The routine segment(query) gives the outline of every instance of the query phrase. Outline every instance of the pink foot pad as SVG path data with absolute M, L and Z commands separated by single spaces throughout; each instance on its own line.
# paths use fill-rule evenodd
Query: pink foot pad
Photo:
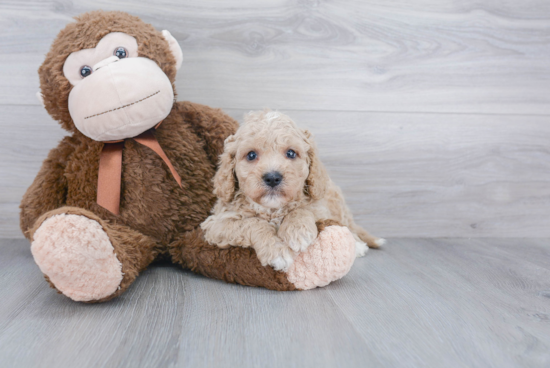
M 287 278 L 291 282 L 298 288 L 304 290 L 325 286 L 332 282 L 341 278 L 348 273 L 356 257 L 355 252 L 355 240 L 351 232 L 347 227 L 337 226 L 328 226 L 320 233 L 315 241 L 309 246 L 307 250 L 298 255 L 287 273 Z
M 33 256 L 40 269 L 63 294 L 76 301 L 88 301 L 101 299 L 114 293 L 120 284 L 123 277 L 121 264 L 114 253 L 114 249 L 107 235 L 99 223 L 84 216 L 65 214 L 60 214 L 51 217 L 44 221 L 35 233 L 31 248 Z

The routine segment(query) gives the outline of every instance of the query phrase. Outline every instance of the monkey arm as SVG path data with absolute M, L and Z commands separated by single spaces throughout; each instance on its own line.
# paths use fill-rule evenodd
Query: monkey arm
M 239 126 L 238 122 L 227 115 L 219 109 L 215 109 L 204 105 L 188 102 L 177 102 L 179 110 L 185 119 L 191 126 L 197 135 L 205 141 L 205 149 L 211 162 L 215 165 L 218 165 L 219 155 L 224 151 L 224 142 L 227 137 L 235 133 Z
M 20 206 L 21 211 L 20 216 L 20 226 L 25 236 L 29 239 L 29 230 L 34 224 L 38 217 L 47 212 L 60 207 L 65 204 L 67 192 L 67 181 L 64 175 L 67 159 L 74 150 L 71 141 L 72 137 L 65 137 L 56 148 L 52 149 L 44 162 L 38 174 L 31 185 L 27 190 L 22 199 Z
M 296 290 L 296 286 L 291 283 L 284 272 L 274 270 L 272 267 L 266 267 L 262 266 L 253 248 L 231 247 L 221 250 L 218 246 L 209 244 L 204 238 L 202 229 L 199 228 L 182 234 L 180 238 L 169 245 L 170 254 L 174 262 L 192 271 L 209 277 L 243 285 L 262 287 L 273 290 Z

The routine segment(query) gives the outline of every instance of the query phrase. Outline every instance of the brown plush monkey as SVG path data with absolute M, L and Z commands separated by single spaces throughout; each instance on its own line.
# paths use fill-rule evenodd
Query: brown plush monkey
M 175 102 L 174 80 L 182 61 L 182 53 L 177 41 L 166 31 L 160 32 L 127 13 L 95 11 L 81 15 L 59 33 L 39 71 L 43 104 L 51 116 L 70 133 L 49 155 L 21 202 L 21 229 L 30 241 L 34 258 L 50 285 L 73 300 L 90 302 L 105 301 L 122 293 L 153 260 L 163 257 L 206 276 L 231 282 L 280 290 L 306 288 L 308 260 L 302 261 L 291 282 L 286 274 L 261 265 L 252 249 L 236 247 L 222 249 L 204 242 L 199 225 L 207 216 L 215 201 L 212 191 L 212 180 L 225 138 L 236 131 L 238 124 L 219 110 L 188 102 Z

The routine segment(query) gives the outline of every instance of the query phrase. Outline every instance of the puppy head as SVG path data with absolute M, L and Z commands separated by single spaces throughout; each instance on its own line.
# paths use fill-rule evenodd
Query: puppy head
M 290 202 L 299 200 L 304 196 L 308 196 L 315 200 L 322 198 L 326 190 L 329 178 L 317 155 L 317 150 L 310 133 L 299 129 L 289 117 L 280 113 L 267 110 L 248 114 L 245 118 L 245 122 L 234 135 L 226 139 L 223 153 L 220 158 L 220 166 L 214 179 L 215 193 L 221 200 L 227 203 L 232 201 L 237 191 L 242 193 L 256 203 L 269 208 L 279 208 Z

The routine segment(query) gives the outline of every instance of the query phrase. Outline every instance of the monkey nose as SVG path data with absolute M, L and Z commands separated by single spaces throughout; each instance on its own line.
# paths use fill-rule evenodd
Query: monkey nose
M 119 61 L 119 59 L 118 57 L 113 55 L 108 58 L 104 59 L 93 66 L 93 70 L 94 72 L 100 69 L 100 68 L 117 61 Z
M 264 183 L 273 188 L 277 186 L 282 182 L 283 176 L 278 172 L 273 171 L 275 172 L 270 172 L 263 175 L 262 178 L 264 182 Z

